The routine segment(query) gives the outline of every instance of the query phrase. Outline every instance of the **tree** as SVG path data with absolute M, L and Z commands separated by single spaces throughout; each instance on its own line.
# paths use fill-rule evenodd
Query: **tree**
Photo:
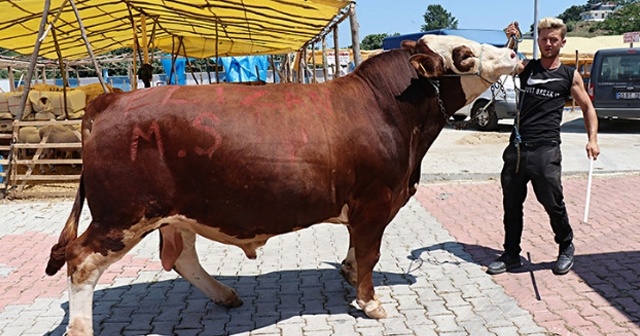
M 584 5 L 580 6 L 574 5 L 565 10 L 565 11 L 557 17 L 561 19 L 567 24 L 568 31 L 572 31 L 574 29 L 576 22 L 580 21 L 581 19 L 580 13 L 584 12 L 588 9 L 589 5 Z
M 458 21 L 451 13 L 446 10 L 439 4 L 435 4 L 433 5 L 429 5 L 424 15 L 425 25 L 422 25 L 421 30 L 425 31 L 437 29 L 448 29 L 446 28 L 456 29 L 458 25 Z
M 614 35 L 622 34 L 626 32 L 640 31 L 640 3 L 632 3 L 616 11 L 610 15 L 602 22 L 598 23 L 597 28 L 605 30 Z
M 389 36 L 394 36 L 401 35 L 397 32 L 391 35 L 390 35 L 386 33 L 378 34 L 372 34 L 365 36 L 363 40 L 361 41 L 360 48 L 363 50 L 371 50 L 382 49 L 383 39 Z

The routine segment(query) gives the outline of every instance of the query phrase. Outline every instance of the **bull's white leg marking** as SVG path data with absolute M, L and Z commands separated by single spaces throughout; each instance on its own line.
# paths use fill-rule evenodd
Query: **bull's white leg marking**
M 373 298 L 375 299 L 365 302 L 362 300 L 356 300 L 356 301 L 360 308 L 364 311 L 367 316 L 372 318 L 379 319 L 386 318 L 387 316 L 386 312 L 377 298 Z
M 81 269 L 83 271 L 74 273 L 81 273 L 82 278 L 78 279 L 80 275 L 74 280 L 73 274 L 68 277 L 69 300 L 69 323 L 67 331 L 67 335 L 72 336 L 78 336 L 93 335 L 92 319 L 93 292 L 100 277 L 106 268 L 96 267 L 96 258 L 103 258 L 95 254 L 86 258 L 84 262 L 77 267 L 76 270 Z
M 180 230 L 183 242 L 183 249 L 175 264 L 174 269 L 183 277 L 216 303 L 229 307 L 239 307 L 243 302 L 239 299 L 235 290 L 219 282 L 213 278 L 204 270 L 199 262 L 198 256 L 195 247 L 195 242 L 196 238 L 195 233 L 189 230 Z
M 92 251 L 87 251 L 92 243 L 100 243 L 92 240 L 92 225 L 67 248 L 67 263 L 69 279 L 69 324 L 67 332 L 68 336 L 93 335 L 92 319 L 93 292 L 100 277 L 109 266 L 120 259 L 138 243 L 144 233 L 157 228 L 157 219 L 143 219 L 128 230 L 123 231 L 122 241 L 124 248 L 118 251 L 110 251 L 106 256 Z M 69 251 L 74 251 L 72 256 Z

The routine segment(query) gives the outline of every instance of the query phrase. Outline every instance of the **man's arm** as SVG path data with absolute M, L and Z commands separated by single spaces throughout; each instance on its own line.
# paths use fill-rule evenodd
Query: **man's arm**
M 588 137 L 588 143 L 586 147 L 587 155 L 590 158 L 596 160 L 600 152 L 597 140 L 598 120 L 596 111 L 587 93 L 584 88 L 583 80 L 580 74 L 577 70 L 574 70 L 574 77 L 571 89 L 571 94 L 582 110 L 585 127 Z
M 513 49 L 516 43 L 515 39 L 520 33 L 517 22 L 511 22 L 504 30 L 508 40 L 506 47 Z M 514 75 L 517 75 L 521 73 L 529 62 L 529 60 L 521 60 L 517 66 L 516 66 Z M 513 39 L 510 37 L 514 37 Z

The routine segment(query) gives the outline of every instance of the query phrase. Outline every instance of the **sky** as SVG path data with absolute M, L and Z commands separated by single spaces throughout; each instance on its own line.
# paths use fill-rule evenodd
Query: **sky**
M 525 33 L 534 22 L 534 14 L 535 0 L 513 0 L 509 1 L 487 0 L 480 1 L 466 0 L 442 0 L 438 1 L 402 0 L 358 0 L 356 4 L 356 14 L 359 25 L 359 36 L 360 42 L 366 35 L 386 33 L 392 34 L 397 32 L 401 34 L 415 33 L 421 31 L 421 26 L 425 23 L 423 17 L 429 5 L 436 4 L 440 5 L 458 20 L 458 29 L 492 29 L 503 30 L 511 21 L 518 21 Z M 574 5 L 586 5 L 587 0 L 576 1 L 566 0 L 537 0 L 538 14 L 538 20 L 544 17 L 555 17 L 561 14 L 568 8 Z M 349 20 L 345 20 L 339 27 L 339 41 L 341 48 L 352 44 Z M 327 39 L 328 45 L 333 45 L 332 35 Z

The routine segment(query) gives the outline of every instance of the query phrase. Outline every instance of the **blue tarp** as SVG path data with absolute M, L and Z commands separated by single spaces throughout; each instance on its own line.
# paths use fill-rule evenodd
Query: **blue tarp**
M 269 66 L 268 56 L 264 55 L 259 55 L 257 56 L 224 57 L 219 58 L 220 62 L 223 66 L 225 70 L 227 82 L 247 82 L 259 80 L 266 81 L 267 77 L 267 70 Z M 259 78 L 256 75 L 256 67 L 258 68 Z
M 185 58 L 177 57 L 175 64 L 175 71 L 171 77 L 169 84 L 176 84 L 176 74 L 177 76 L 177 85 L 186 85 L 186 73 L 185 75 L 186 60 Z M 168 58 L 161 59 L 161 63 L 165 72 L 167 77 L 171 74 L 171 69 L 172 59 Z
M 439 35 L 451 35 L 463 37 L 480 43 L 484 43 L 493 45 L 497 47 L 505 47 L 507 40 L 505 33 L 501 30 L 469 29 L 439 29 L 437 30 L 433 30 L 422 32 L 386 37 L 383 41 L 383 49 L 386 50 L 400 48 L 400 43 L 404 40 L 411 40 L 415 41 L 422 37 L 424 34 Z

